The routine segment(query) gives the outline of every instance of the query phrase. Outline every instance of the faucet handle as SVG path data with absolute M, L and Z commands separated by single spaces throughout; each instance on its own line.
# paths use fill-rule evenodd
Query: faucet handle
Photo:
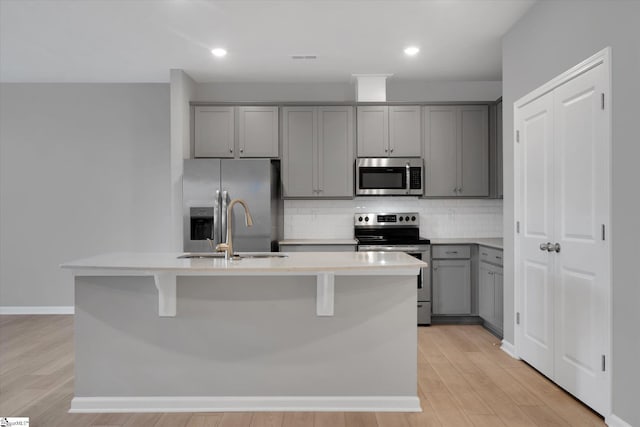
M 216 252 L 224 252 L 228 250 L 229 249 L 229 245 L 226 243 L 219 243 L 221 244 L 217 244 L 215 248 Z

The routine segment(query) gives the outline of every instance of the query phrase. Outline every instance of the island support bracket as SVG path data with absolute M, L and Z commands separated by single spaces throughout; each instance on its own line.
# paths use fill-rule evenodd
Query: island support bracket
M 161 317 L 176 317 L 177 295 L 176 274 L 167 272 L 160 272 L 153 274 L 155 285 L 158 291 L 158 315 Z M 334 289 L 335 273 L 318 273 L 316 276 L 317 284 L 316 312 L 317 316 L 334 316 Z
M 317 301 L 316 312 L 317 316 L 334 316 L 334 283 L 335 277 L 334 273 L 317 273 L 317 296 L 316 303 Z
M 158 300 L 159 304 L 158 309 L 158 315 L 161 317 L 175 317 L 176 315 L 177 295 L 176 274 L 167 272 L 160 272 L 154 274 L 155 285 L 158 290 Z

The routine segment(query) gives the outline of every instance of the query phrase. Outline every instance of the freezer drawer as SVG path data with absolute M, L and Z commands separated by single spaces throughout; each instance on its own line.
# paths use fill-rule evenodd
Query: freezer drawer
M 417 305 L 417 321 L 418 325 L 427 325 L 431 324 L 431 302 L 425 301 L 419 301 Z

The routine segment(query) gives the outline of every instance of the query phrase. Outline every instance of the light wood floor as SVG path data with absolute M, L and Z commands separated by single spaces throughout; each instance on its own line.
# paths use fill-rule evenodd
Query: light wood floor
M 207 413 L 105 414 L 67 414 L 73 390 L 73 316 L 0 316 L 0 416 L 29 416 L 32 426 L 61 427 L 84 426 L 199 427 L 262 426 L 325 426 L 329 427 L 352 426 L 364 427 L 451 426 L 605 426 L 601 418 L 524 363 L 512 359 L 499 349 L 499 340 L 478 326 L 433 326 L 419 329 L 419 390 L 423 413 L 277 413 Z

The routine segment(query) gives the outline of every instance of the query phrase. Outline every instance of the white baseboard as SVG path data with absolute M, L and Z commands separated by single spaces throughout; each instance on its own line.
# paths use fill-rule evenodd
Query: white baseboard
M 608 417 L 606 417 L 605 422 L 609 427 L 632 427 L 631 425 L 615 415 L 612 414 Z
M 277 411 L 309 411 L 316 412 L 321 411 L 344 412 L 422 412 L 418 396 L 252 396 L 248 397 L 206 396 L 164 396 L 160 397 L 151 396 L 147 397 L 73 397 L 69 413 L 105 413 L 128 412 L 224 412 Z
M 74 306 L 0 306 L 0 315 L 47 315 L 74 314 Z
M 514 345 L 510 343 L 503 339 L 502 342 L 501 346 L 501 350 L 508 354 L 511 357 L 518 360 L 522 360 L 516 354 L 515 347 Z

